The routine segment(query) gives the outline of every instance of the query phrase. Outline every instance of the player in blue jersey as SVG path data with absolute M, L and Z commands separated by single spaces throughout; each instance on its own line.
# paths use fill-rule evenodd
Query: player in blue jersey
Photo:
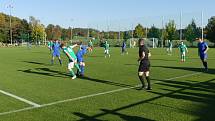
M 80 76 L 83 77 L 84 75 L 84 71 L 85 63 L 83 57 L 87 52 L 87 47 L 83 45 L 82 46 L 81 44 L 80 49 L 76 54 L 77 58 L 77 62 L 79 66 L 81 71 L 80 70 L 80 74 L 79 72 L 77 73 L 79 77 Z
M 207 70 L 208 72 L 208 68 L 207 59 L 208 57 L 207 52 L 209 49 L 209 48 L 206 42 L 204 42 L 204 39 L 203 41 L 200 37 L 198 40 L 199 44 L 198 42 L 198 54 L 202 62 L 206 72 Z
M 57 57 L 58 57 L 58 58 L 60 65 L 62 65 L 62 61 L 60 57 L 60 42 L 57 40 L 55 40 L 52 46 L 52 50 L 53 50 L 52 54 L 52 58 L 51 63 L 53 66 L 54 62 L 54 58 Z
M 122 54 L 126 53 L 127 55 L 128 53 L 126 49 L 126 41 L 124 40 L 122 44 Z

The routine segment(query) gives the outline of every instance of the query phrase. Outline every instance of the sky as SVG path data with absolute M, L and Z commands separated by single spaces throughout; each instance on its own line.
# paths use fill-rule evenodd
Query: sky
M 137 23 L 141 23 L 144 26 L 149 27 L 153 25 L 160 27 L 166 23 L 170 20 L 174 19 L 178 27 L 180 27 L 180 14 L 182 11 L 182 25 L 183 29 L 193 18 L 200 27 L 201 23 L 201 12 L 203 11 L 204 18 L 203 20 L 203 24 L 206 25 L 208 20 L 211 16 L 215 16 L 215 0 L 0 0 L 0 12 L 9 14 L 10 9 L 7 7 L 10 3 L 13 7 L 11 10 L 12 15 L 24 19 L 28 20 L 29 16 L 33 16 L 40 20 L 42 24 L 46 25 L 51 24 L 59 25 L 66 28 L 71 27 L 86 27 L 95 28 L 101 30 L 127 30 L 133 28 Z

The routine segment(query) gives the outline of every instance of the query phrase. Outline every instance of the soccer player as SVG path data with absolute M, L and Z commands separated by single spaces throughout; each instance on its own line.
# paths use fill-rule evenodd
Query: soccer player
M 50 51 L 51 54 L 53 43 L 52 41 L 48 41 L 48 44 L 47 45 Z
M 198 53 L 202 62 L 206 72 L 207 70 L 208 72 L 207 56 L 208 58 L 207 52 L 209 49 L 209 48 L 206 42 L 204 42 L 204 39 L 203 41 L 200 37 L 198 40 L 199 44 L 198 42 Z
M 60 57 L 60 44 L 58 40 L 55 40 L 55 41 L 52 46 L 52 50 L 53 50 L 51 63 L 53 66 L 55 57 L 59 57 L 58 58 L 60 65 L 62 65 L 62 61 Z
M 180 53 L 181 57 L 181 62 L 185 62 L 186 51 L 187 53 L 188 51 L 187 46 L 185 45 L 183 41 L 181 41 L 181 42 L 178 48 L 179 48 Z
M 88 44 L 89 49 L 88 47 L 89 52 L 92 52 L 93 50 L 93 44 L 91 40 L 90 40 Z
M 139 41 L 139 58 L 138 60 L 139 64 L 138 75 L 140 80 L 142 84 L 142 88 L 141 89 L 147 88 L 145 89 L 149 90 L 152 90 L 151 85 L 149 73 L 150 73 L 150 63 L 149 58 L 151 55 L 148 48 L 145 46 L 144 41 L 145 40 L 141 39 Z M 144 75 L 146 79 L 148 84 L 147 83 L 147 87 L 145 86 L 144 77 Z
M 168 40 L 168 44 L 167 53 L 168 55 L 172 55 L 172 49 L 173 45 L 171 40 Z
M 128 53 L 126 49 L 126 41 L 124 39 L 122 46 L 122 56 L 125 52 L 127 55 Z
M 78 46 L 76 43 L 75 45 L 66 47 L 64 43 L 61 43 L 60 47 L 64 50 L 63 51 L 69 59 L 68 68 L 69 71 L 72 77 L 72 79 L 75 79 L 77 77 L 74 72 L 73 70 L 74 66 L 76 67 L 79 72 L 81 72 L 81 68 L 80 70 L 78 63 L 77 65 L 77 59 L 76 55 L 73 50 L 74 47 Z
M 105 51 L 104 49 L 105 58 L 106 58 L 107 54 L 110 59 L 110 55 L 109 50 L 110 46 L 107 41 L 106 41 L 104 45 L 104 47 Z
M 77 62 L 80 68 L 80 74 L 79 72 L 77 73 L 79 77 L 80 76 L 83 77 L 84 75 L 84 71 L 85 63 L 83 57 L 87 52 L 87 47 L 83 45 L 81 45 L 80 49 L 76 54 L 77 58 Z

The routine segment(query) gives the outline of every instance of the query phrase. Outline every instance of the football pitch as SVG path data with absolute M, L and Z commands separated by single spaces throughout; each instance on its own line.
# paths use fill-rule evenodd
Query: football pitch
M 71 121 L 75 120 L 110 121 L 196 121 L 213 121 L 215 113 L 215 49 L 210 49 L 208 53 L 209 57 L 208 61 L 209 69 L 208 73 L 203 72 L 201 63 L 196 48 L 190 48 L 186 63 L 181 63 L 177 49 L 174 49 L 172 56 L 167 55 L 165 49 L 150 49 L 152 54 L 151 61 L 151 71 L 152 91 L 138 90 L 138 86 L 140 82 L 137 75 L 138 63 L 138 48 L 128 49 L 129 55 L 120 55 L 120 48 L 110 48 L 111 58 L 104 58 L 103 48 L 95 48 L 94 53 L 89 53 L 84 57 L 86 65 L 85 70 L 85 78 L 72 80 L 67 71 L 67 58 L 62 53 L 63 62 L 63 66 L 60 66 L 56 58 L 54 66 L 50 65 L 51 54 L 47 48 L 43 47 L 35 47 L 30 50 L 23 47 L 18 48 L 0 48 L 0 121 Z

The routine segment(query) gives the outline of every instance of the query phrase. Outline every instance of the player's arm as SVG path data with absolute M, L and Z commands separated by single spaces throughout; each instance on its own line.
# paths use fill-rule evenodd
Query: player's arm
M 143 52 L 142 55 L 138 60 L 139 61 L 143 60 L 145 57 L 145 52 Z
M 188 49 L 186 45 L 185 47 L 186 47 L 187 54 L 188 53 Z
M 206 51 L 205 49 L 204 53 L 208 53 L 207 52 L 209 49 L 208 45 L 206 43 L 205 47 L 206 45 Z
M 75 45 L 69 46 L 72 48 L 74 48 L 78 46 L 76 43 Z

